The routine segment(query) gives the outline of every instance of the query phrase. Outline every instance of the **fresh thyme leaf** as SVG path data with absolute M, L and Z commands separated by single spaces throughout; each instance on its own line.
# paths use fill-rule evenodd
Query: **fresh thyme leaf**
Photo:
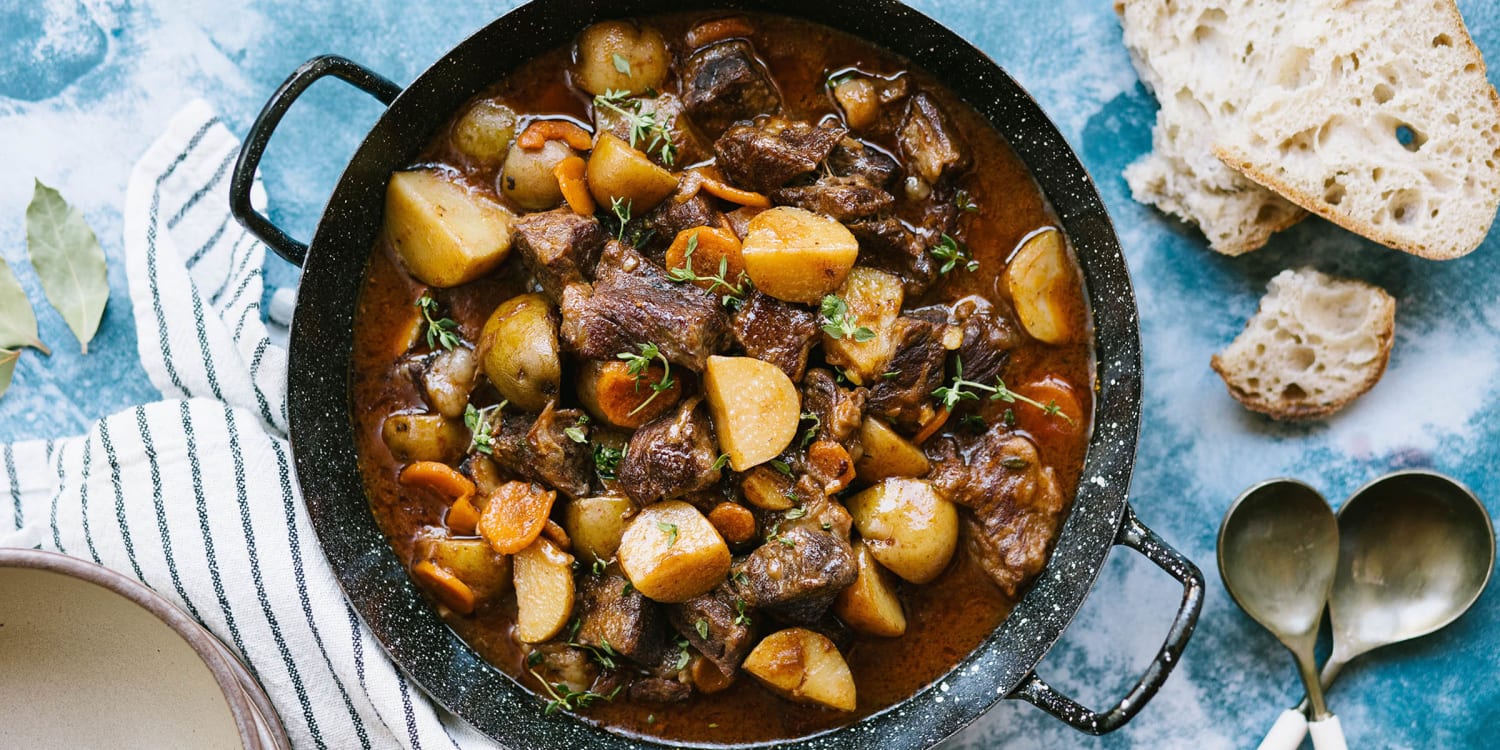
M 544 657 L 543 653 L 539 651 L 532 651 L 527 657 L 527 665 L 533 667 L 541 663 Z
M 722 470 L 728 463 L 730 454 L 724 453 L 718 456 L 710 468 L 710 472 Z
M 854 79 L 857 75 L 857 71 L 851 70 L 844 70 L 831 73 L 826 80 L 826 85 L 830 88 L 835 88 Z
M 694 627 L 699 636 L 706 641 L 709 637 L 710 630 L 708 620 L 699 618 L 694 624 Z
M 674 545 L 678 538 L 679 530 L 677 525 L 665 522 L 659 521 L 657 523 L 658 529 L 667 535 L 668 539 L 667 545 L 670 547 Z
M 850 319 L 847 303 L 842 299 L 834 295 L 826 295 L 820 305 L 820 313 L 825 321 L 821 328 L 826 334 L 835 339 L 850 338 L 857 342 L 869 341 L 875 337 L 874 332 L 867 327 L 855 325 L 855 321 Z
M 971 194 L 966 190 L 960 189 L 955 192 L 953 203 L 961 212 L 977 212 L 980 210 L 978 205 L 974 201 Z
M 749 626 L 752 622 L 746 611 L 747 606 L 744 598 L 736 597 L 735 603 L 736 615 L 733 622 L 737 625 Z
M 426 323 L 426 344 L 431 349 L 435 349 L 439 346 L 447 350 L 452 350 L 458 347 L 462 341 L 456 333 L 457 323 L 448 317 L 440 317 L 437 301 L 429 295 L 424 293 L 415 304 L 421 311 Z
M 962 375 L 962 364 L 961 357 L 955 357 L 955 373 L 952 384 L 934 390 L 933 395 L 951 412 L 961 400 L 979 400 L 978 390 L 989 393 L 989 399 L 1013 404 L 1019 402 L 1037 407 L 1049 416 L 1059 417 L 1071 425 L 1075 422 L 1070 416 L 1063 412 L 1054 400 L 1045 405 L 1022 394 L 1010 390 L 997 375 L 994 386 L 964 379 Z
M 472 403 L 466 405 L 464 421 L 471 433 L 470 449 L 489 455 L 493 454 L 494 441 L 493 428 L 491 421 L 491 414 L 505 406 L 507 402 L 503 401 L 501 403 L 481 409 L 476 409 Z
M 27 246 L 30 258 L 46 297 L 79 340 L 82 353 L 87 354 L 88 345 L 99 327 L 109 294 L 105 257 L 96 237 L 81 212 L 67 203 L 58 192 L 35 179 L 33 197 L 26 211 Z
M 576 443 L 583 444 L 588 442 L 587 433 L 585 427 L 589 421 L 588 415 L 580 415 L 574 425 L 569 427 L 564 430 L 564 434 L 571 440 Z
M 646 112 L 640 99 L 631 99 L 628 91 L 609 90 L 593 99 L 595 106 L 609 110 L 622 118 L 629 127 L 628 138 L 629 145 L 633 148 L 644 142 L 642 150 L 648 154 L 654 152 L 663 163 L 669 166 L 673 165 L 676 155 L 676 148 L 673 142 L 671 126 L 661 118 L 655 110 Z
M 807 510 L 802 507 L 794 507 L 784 512 L 784 518 L 788 520 L 795 520 L 806 516 Z
M 792 471 L 789 465 L 785 462 L 774 459 L 769 462 L 773 469 L 774 469 L 785 476 L 790 477 L 792 476 Z
M 893 370 L 882 373 L 881 378 L 887 380 L 891 380 L 896 378 L 900 376 L 901 372 L 897 370 Z
M 623 243 L 626 230 L 631 219 L 632 203 L 631 199 L 622 199 L 619 197 L 611 197 L 611 211 L 617 219 L 619 223 L 616 238 Z
M 659 361 L 663 367 L 662 376 L 656 383 L 648 383 L 653 392 L 648 398 L 627 414 L 634 415 L 646 407 L 661 393 L 672 388 L 675 384 L 671 377 L 670 363 L 655 343 L 637 343 L 639 353 L 621 352 L 617 354 L 617 358 L 627 363 L 627 373 L 635 378 L 635 386 L 638 391 L 641 384 L 649 378 L 649 369 L 653 360 Z
M 1013 470 L 1022 470 L 1028 467 L 1028 463 L 1024 458 L 1012 456 L 1002 459 L 1001 463 L 1005 468 Z
M 633 583 L 627 580 L 622 589 L 622 596 L 628 596 L 634 589 Z
M 615 68 L 619 73 L 626 75 L 632 75 L 629 61 L 617 52 L 612 55 L 612 61 Z
M 821 421 L 819 416 L 813 412 L 802 412 L 799 417 L 799 423 L 805 421 L 811 421 L 811 425 L 803 431 L 802 439 L 799 445 L 800 448 L 806 448 L 816 437 L 821 427 Z
M 597 473 L 601 479 L 608 480 L 616 479 L 618 467 L 624 455 L 623 450 L 596 443 L 593 450 L 593 457 Z
M 726 290 L 723 302 L 728 306 L 728 299 L 742 297 L 745 293 L 743 282 L 734 284 L 729 283 L 726 277 L 728 270 L 728 259 L 724 256 L 720 257 L 717 274 L 710 276 L 704 276 L 697 273 L 692 267 L 692 257 L 698 246 L 698 235 L 696 231 L 689 237 L 685 250 L 682 264 L 669 270 L 669 279 L 679 282 L 690 282 L 707 281 L 711 283 L 705 291 L 710 294 L 720 287 Z
M 1016 423 L 1016 418 L 1013 409 L 1007 408 L 1003 414 L 1002 421 L 1007 427 L 1014 427 Z
M 940 242 L 929 250 L 933 256 L 945 262 L 939 269 L 939 274 L 946 274 L 953 270 L 961 262 L 967 270 L 971 272 L 977 271 L 979 267 L 978 261 L 973 259 L 969 247 L 945 233 L 941 237 Z
M 617 686 L 609 695 L 603 695 L 589 691 L 574 691 L 564 683 L 550 683 L 534 669 L 529 669 L 530 673 L 542 684 L 544 692 L 549 699 L 545 709 L 545 715 L 551 715 L 560 710 L 573 711 L 580 708 L 586 708 L 600 700 L 610 702 L 616 697 L 623 685 Z
M 960 426 L 966 427 L 974 430 L 977 432 L 983 432 L 987 426 L 983 418 L 977 414 L 969 414 L 960 419 Z
M 677 650 L 671 670 L 676 672 L 686 668 L 690 660 L 691 653 L 689 649 L 690 643 L 685 638 L 679 637 L 676 642 Z

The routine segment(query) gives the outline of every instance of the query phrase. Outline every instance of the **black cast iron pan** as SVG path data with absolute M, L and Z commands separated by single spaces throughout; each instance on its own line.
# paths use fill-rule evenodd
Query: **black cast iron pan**
M 301 66 L 273 95 L 249 132 L 233 176 L 230 199 L 235 217 L 282 256 L 304 268 L 290 341 L 289 402 L 291 438 L 301 489 L 323 549 L 349 599 L 393 659 L 437 701 L 504 745 L 522 748 L 622 748 L 636 745 L 626 737 L 562 716 L 543 717 L 541 701 L 486 662 L 453 633 L 419 595 L 371 516 L 357 464 L 349 401 L 354 309 L 364 272 L 382 221 L 384 188 L 390 172 L 407 166 L 462 102 L 523 62 L 569 41 L 583 26 L 607 18 L 714 7 L 740 7 L 801 17 L 869 39 L 928 70 L 989 119 L 1026 163 L 1055 209 L 1078 254 L 1095 323 L 1099 387 L 1095 427 L 1075 503 L 1046 570 L 1004 623 L 949 674 L 898 705 L 850 726 L 778 746 L 806 748 L 932 747 L 1006 697 L 1026 700 L 1083 732 L 1102 734 L 1121 727 L 1145 706 L 1178 661 L 1201 610 L 1204 583 L 1200 570 L 1138 521 L 1127 502 L 1140 418 L 1141 365 L 1137 310 L 1125 262 L 1110 220 L 1084 167 L 1036 102 L 986 55 L 934 21 L 893 0 L 789 0 L 700 2 L 677 0 L 536 0 L 498 19 L 449 52 L 405 89 L 343 57 L 318 57 Z M 1144 555 L 1183 584 L 1183 598 L 1160 652 L 1126 697 L 1105 711 L 1092 711 L 1049 686 L 1033 670 L 1080 608 L 1114 545 L 1124 545 Z M 287 109 L 312 82 L 327 75 L 343 79 L 389 105 L 351 159 L 330 199 L 309 247 L 295 240 L 253 209 L 248 195 L 266 143 Z

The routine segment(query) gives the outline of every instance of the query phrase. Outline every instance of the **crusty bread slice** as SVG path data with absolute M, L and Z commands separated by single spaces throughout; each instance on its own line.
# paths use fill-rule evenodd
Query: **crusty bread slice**
M 1213 152 L 1215 137 L 1243 106 L 1253 89 L 1245 79 L 1254 71 L 1246 51 L 1243 30 L 1227 26 L 1231 15 L 1247 14 L 1250 0 L 1129 0 L 1115 3 L 1121 18 L 1125 43 L 1142 82 L 1156 94 L 1161 106 L 1152 133 L 1153 151 L 1127 168 L 1124 173 L 1134 198 L 1198 225 L 1215 251 L 1234 256 L 1262 247 L 1273 232 L 1288 228 L 1306 215 L 1301 209 L 1228 167 Z
M 1254 12 L 1232 13 L 1228 22 L 1249 29 L 1250 38 L 1273 34 L 1274 52 L 1255 91 L 1228 127 L 1216 131 L 1216 152 L 1227 163 L 1307 209 L 1382 244 L 1427 258 L 1450 259 L 1469 253 L 1483 241 L 1500 205 L 1500 97 L 1487 79 L 1484 61 L 1471 39 L 1453 0 L 1300 0 L 1294 3 L 1256 3 Z
M 1317 418 L 1336 412 L 1373 387 L 1385 370 L 1394 338 L 1395 300 L 1384 290 L 1361 281 L 1337 279 L 1311 269 L 1285 270 L 1272 279 L 1258 309 L 1243 331 L 1224 351 L 1213 356 L 1210 364 L 1225 382 L 1231 395 L 1251 410 L 1284 420 Z

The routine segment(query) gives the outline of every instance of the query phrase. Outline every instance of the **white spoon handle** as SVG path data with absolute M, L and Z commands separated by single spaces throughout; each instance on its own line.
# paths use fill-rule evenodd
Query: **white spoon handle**
M 1306 717 L 1302 711 L 1295 709 L 1287 709 L 1281 713 L 1274 725 L 1258 746 L 1258 750 L 1297 750 L 1308 733 L 1308 723 Z
M 1336 716 L 1330 715 L 1326 719 L 1310 722 L 1308 728 L 1312 738 L 1315 750 L 1348 750 L 1339 720 Z

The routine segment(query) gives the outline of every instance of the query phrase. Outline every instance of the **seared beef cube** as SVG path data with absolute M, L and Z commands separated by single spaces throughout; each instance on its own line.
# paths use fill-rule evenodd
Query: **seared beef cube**
M 945 173 L 966 168 L 970 163 L 969 153 L 957 131 L 933 98 L 922 92 L 910 97 L 904 118 L 898 130 L 898 144 L 909 176 L 915 175 L 930 185 L 935 184 Z
M 573 284 L 564 289 L 561 305 L 562 322 L 560 334 L 569 350 L 585 358 L 612 360 L 621 352 L 638 353 L 638 344 L 654 343 L 671 362 L 701 372 L 708 358 L 722 349 L 728 340 L 728 322 L 715 297 L 707 295 L 695 286 L 671 281 L 663 270 L 623 244 L 611 240 L 602 256 L 595 285 Z
M 731 319 L 732 330 L 737 340 L 748 356 L 769 362 L 783 371 L 796 383 L 802 379 L 809 353 L 819 330 L 816 314 L 804 308 L 787 303 L 753 289 L 744 305 Z
M 710 420 L 705 410 L 698 408 L 702 397 L 693 397 L 682 402 L 675 411 L 663 415 L 641 427 L 632 436 L 617 472 L 621 486 L 632 499 L 642 505 L 675 498 L 710 487 L 719 481 L 722 471 L 714 466 L 719 455 Z
M 732 675 L 743 661 L 753 644 L 755 634 L 749 617 L 748 602 L 734 592 L 727 581 L 709 592 L 668 608 L 668 617 L 673 627 L 690 645 L 711 662 L 725 675 Z
M 632 682 L 627 692 L 629 699 L 633 701 L 656 703 L 672 703 L 684 701 L 691 697 L 693 690 L 690 685 L 674 679 L 658 678 L 641 678 Z
M 889 188 L 899 169 L 897 162 L 887 154 L 854 138 L 846 137 L 828 154 L 827 166 L 836 177 L 862 177 L 870 184 L 879 188 Z
M 612 651 L 640 665 L 651 665 L 659 656 L 664 644 L 662 640 L 662 619 L 658 606 L 628 585 L 627 578 L 612 572 L 599 575 L 584 576 L 580 594 L 580 625 L 574 639 L 578 643 L 593 646 L 606 652 Z
M 832 441 L 849 447 L 862 424 L 869 392 L 863 386 L 852 390 L 839 387 L 830 371 L 822 369 L 814 369 L 808 372 L 802 384 L 802 411 L 816 415 L 818 425 L 814 439 Z
M 937 265 L 921 238 L 905 226 L 899 219 L 888 217 L 877 219 L 868 219 L 850 223 L 846 226 L 857 239 L 860 249 L 860 262 L 874 268 L 894 274 L 903 280 L 903 289 L 907 297 L 914 299 L 921 296 L 937 278 Z
M 724 215 L 711 204 L 703 195 L 694 193 L 693 197 L 680 201 L 674 196 L 668 198 L 642 220 L 642 228 L 653 233 L 649 242 L 642 250 L 648 258 L 659 264 L 665 264 L 665 252 L 680 231 L 695 227 L 723 225 Z
M 771 198 L 778 205 L 788 205 L 826 215 L 840 222 L 844 222 L 876 215 L 890 210 L 894 204 L 894 198 L 884 190 L 873 186 L 862 177 L 824 176 L 811 185 L 785 187 L 772 191 Z
M 558 641 L 535 645 L 528 657 L 528 664 L 533 657 L 537 661 L 530 667 L 536 670 L 550 682 L 560 682 L 566 684 L 571 690 L 580 691 L 589 690 L 599 676 L 600 669 L 590 658 L 586 651 L 568 646 Z
M 781 97 L 775 85 L 757 60 L 750 44 L 743 40 L 725 40 L 697 51 L 687 59 L 681 78 L 683 82 L 683 105 L 699 130 L 714 139 L 736 121 L 751 119 L 760 114 L 773 114 L 781 109 Z
M 935 465 L 929 477 L 943 496 L 971 510 L 964 519 L 970 547 L 983 568 L 1007 595 L 1014 597 L 1039 574 L 1047 561 L 1053 540 L 1064 518 L 1067 503 L 1052 469 L 1043 465 L 1033 442 L 996 423 L 983 435 L 971 437 L 946 436 L 934 442 L 928 452 Z
M 965 379 L 990 384 L 1003 374 L 1010 357 L 1010 352 L 1022 344 L 1024 339 L 1021 330 L 1007 310 L 976 296 L 960 300 L 954 307 L 955 314 L 961 321 L 963 337 L 958 353 L 963 365 Z
M 825 613 L 837 594 L 852 584 L 858 575 L 852 549 L 847 541 L 833 534 L 797 525 L 768 540 L 735 566 L 731 579 L 736 595 L 744 599 L 749 606 L 767 610 L 786 620 L 801 624 L 815 623 Z
M 566 208 L 524 215 L 515 222 L 516 245 L 527 266 L 549 297 L 557 301 L 566 285 L 592 279 L 597 261 L 608 236 L 593 217 L 579 215 Z
M 533 422 L 523 415 L 508 413 L 502 417 L 499 430 L 494 433 L 491 457 L 500 468 L 515 476 L 545 484 L 567 496 L 575 498 L 588 494 L 593 465 L 592 452 L 588 445 L 575 443 L 564 432 L 577 423 L 583 412 L 576 409 L 555 409 L 555 402 L 550 402 Z
M 937 408 L 932 392 L 944 385 L 947 344 L 959 345 L 947 324 L 903 316 L 898 322 L 901 327 L 901 340 L 887 369 L 895 375 L 882 379 L 872 387 L 869 402 L 870 411 L 879 414 L 892 423 L 913 431 L 936 414 Z
M 767 192 L 783 185 L 795 178 L 813 172 L 845 135 L 846 129 L 832 120 L 816 125 L 802 121 L 789 121 L 782 118 L 772 118 L 756 125 L 737 125 L 725 132 L 715 143 L 718 165 L 725 176 L 736 185 L 759 192 Z

